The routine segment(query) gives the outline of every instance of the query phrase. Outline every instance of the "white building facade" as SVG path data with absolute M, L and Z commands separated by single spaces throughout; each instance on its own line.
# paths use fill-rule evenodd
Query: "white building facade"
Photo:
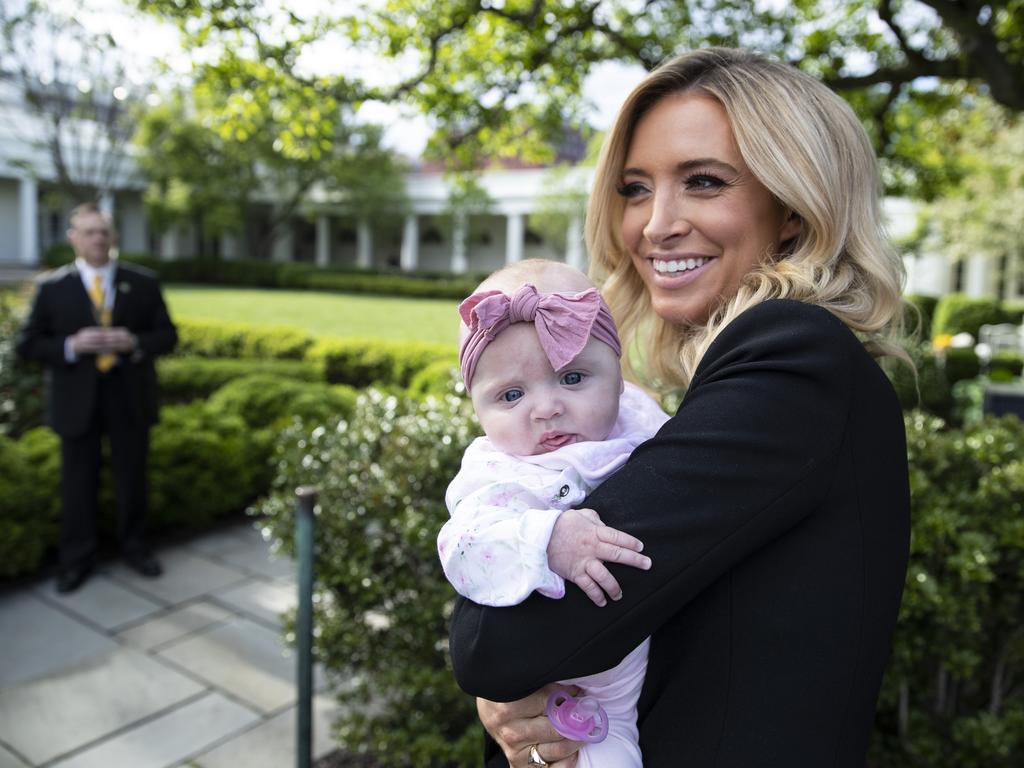
M 275 239 L 270 256 L 273 261 L 435 273 L 487 272 L 525 258 L 559 259 L 586 270 L 582 212 L 551 216 L 552 200 L 559 188 L 567 189 L 566 198 L 587 191 L 593 169 L 577 167 L 556 176 L 548 168 L 498 169 L 483 171 L 477 180 L 491 202 L 486 213 L 453 217 L 449 210 L 450 186 L 441 172 L 411 171 L 405 177 L 406 211 L 375 217 L 376 221 L 359 220 L 346 213 L 343 202 L 316 188 Z M 70 201 L 60 201 L 53 193 L 56 174 L 48 152 L 30 137 L 39 135 L 39 128 L 18 104 L 11 84 L 0 80 L 0 265 L 39 266 L 48 247 L 64 242 Z M 1024 264 L 999 264 L 981 256 L 955 265 L 939 254 L 914 254 L 907 257 L 907 292 L 938 296 L 953 291 L 1012 299 L 1024 298 Z M 184 226 L 164 233 L 153 233 L 146 220 L 143 202 L 145 183 L 129 157 L 111 190 L 101 197 L 101 205 L 115 217 L 122 252 L 145 252 L 169 259 L 193 257 L 200 251 L 195 232 Z M 917 225 L 914 202 L 889 198 L 884 205 L 890 233 L 897 238 Z M 216 253 L 223 259 L 245 258 L 238 237 L 225 236 L 217 244 Z M 551 222 L 556 220 L 564 231 L 552 235 Z M 266 200 L 268 213 L 274 201 Z

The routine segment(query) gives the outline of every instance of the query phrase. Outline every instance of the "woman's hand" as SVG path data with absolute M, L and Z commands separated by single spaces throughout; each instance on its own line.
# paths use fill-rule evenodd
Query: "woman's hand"
M 557 733 L 543 712 L 553 686 L 547 686 L 527 697 L 510 703 L 500 703 L 478 698 L 477 703 L 478 715 L 485 728 L 503 751 L 511 768 L 528 768 L 530 748 L 537 744 L 539 756 L 553 768 L 573 768 L 576 764 L 576 754 L 583 744 L 566 739 Z M 577 688 L 569 688 L 574 696 L 581 691 Z

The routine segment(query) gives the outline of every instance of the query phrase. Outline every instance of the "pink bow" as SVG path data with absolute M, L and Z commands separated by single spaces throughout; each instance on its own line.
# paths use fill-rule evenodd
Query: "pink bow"
M 488 344 L 512 323 L 533 322 L 541 345 L 553 369 L 557 371 L 575 359 L 583 349 L 591 335 L 611 346 L 617 355 L 621 355 L 621 347 L 610 312 L 595 288 L 579 293 L 556 293 L 540 294 L 532 284 L 525 284 L 511 297 L 499 291 L 486 291 L 473 294 L 460 304 L 459 313 L 470 330 L 460 349 L 460 366 L 468 391 L 480 357 Z

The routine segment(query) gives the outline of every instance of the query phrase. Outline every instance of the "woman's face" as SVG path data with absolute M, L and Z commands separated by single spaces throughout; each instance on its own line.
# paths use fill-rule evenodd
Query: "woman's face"
M 656 315 L 673 324 L 703 323 L 716 306 L 734 296 L 743 277 L 770 253 L 778 253 L 779 244 L 799 233 L 799 217 L 790 216 L 748 169 L 737 146 L 726 112 L 719 102 L 702 93 L 691 91 L 668 95 L 655 104 L 637 124 L 627 152 L 619 192 L 626 199 L 621 232 L 635 268 L 646 285 Z

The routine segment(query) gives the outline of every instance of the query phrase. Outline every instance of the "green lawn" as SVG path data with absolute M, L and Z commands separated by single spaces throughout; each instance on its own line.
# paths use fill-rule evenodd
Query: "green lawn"
M 458 317 L 456 301 L 355 295 L 301 291 L 269 290 L 178 285 L 166 285 L 164 291 L 172 317 L 176 319 L 212 319 L 247 323 L 291 326 L 319 336 L 378 338 L 400 340 L 414 340 L 453 344 L 457 342 Z

